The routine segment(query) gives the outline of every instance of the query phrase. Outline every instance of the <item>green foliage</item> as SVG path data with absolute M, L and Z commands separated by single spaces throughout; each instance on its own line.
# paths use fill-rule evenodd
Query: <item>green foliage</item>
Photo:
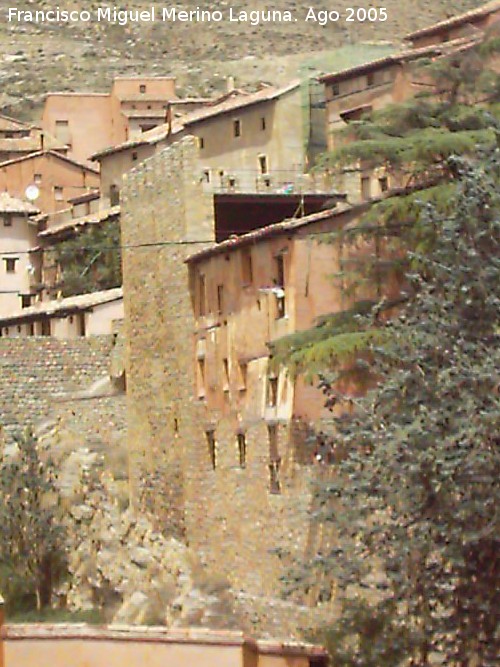
M 401 663 L 406 656 L 410 654 L 418 639 L 410 629 L 398 621 L 397 608 L 392 600 L 384 600 L 376 604 L 369 604 L 360 600 L 353 599 L 345 602 L 342 616 L 337 624 L 324 627 L 312 634 L 311 640 L 324 646 L 328 650 L 334 667 L 393 667 Z
M 58 286 L 64 297 L 119 287 L 122 283 L 121 265 L 120 234 L 119 222 L 115 220 L 103 225 L 93 225 L 74 237 L 59 243 L 47 252 L 52 254 L 54 262 L 60 267 L 61 278 Z
M 8 611 L 35 607 L 39 609 L 50 604 L 53 587 L 65 570 L 64 540 L 65 532 L 58 519 L 58 496 L 54 482 L 55 471 L 50 461 L 45 462 L 39 457 L 36 440 L 31 432 L 27 432 L 17 439 L 18 453 L 12 460 L 3 461 L 0 466 L 0 588 L 6 600 Z
M 372 345 L 368 362 L 372 376 L 378 378 L 377 386 L 357 402 L 357 410 L 350 416 L 334 419 L 336 433 L 334 440 L 347 453 L 333 481 L 319 491 L 321 520 L 334 522 L 339 535 L 339 547 L 308 566 L 335 577 L 344 592 L 359 584 L 378 593 L 365 575 L 376 561 L 382 564 L 388 582 L 384 599 L 393 602 L 388 628 L 413 637 L 407 655 L 414 665 L 429 665 L 430 654 L 441 654 L 446 665 L 470 665 L 472 660 L 483 667 L 496 666 L 500 628 L 498 623 L 500 562 L 500 402 L 500 244 L 500 149 L 496 147 L 474 164 L 454 157 L 453 162 L 457 185 L 449 216 L 443 216 L 428 205 L 421 213 L 422 224 L 440 230 L 430 254 L 415 256 L 420 270 L 408 275 L 414 295 L 400 315 L 382 326 L 392 345 L 383 347 Z M 340 660 L 339 665 L 371 665 L 372 646 L 361 641 L 350 645 L 350 659 Z M 328 397 L 336 397 L 336 388 L 327 380 L 323 387 Z M 399 665 L 401 660 L 397 653 L 378 664 Z M 362 616 L 358 618 L 357 633 L 366 639 Z M 347 603 L 343 624 L 354 622 Z

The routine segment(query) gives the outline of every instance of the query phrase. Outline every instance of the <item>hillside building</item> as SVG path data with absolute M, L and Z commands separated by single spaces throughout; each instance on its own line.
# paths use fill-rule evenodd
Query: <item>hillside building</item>
M 100 164 L 101 178 L 101 190 L 103 201 L 114 205 L 118 203 L 124 175 L 143 161 L 189 135 L 197 138 L 197 159 L 196 174 L 206 191 L 249 193 L 324 192 L 328 190 L 321 176 L 316 179 L 307 173 L 318 146 L 310 144 L 313 131 L 308 100 L 304 98 L 304 89 L 296 82 L 282 88 L 265 87 L 255 93 L 231 92 L 206 107 L 163 125 L 132 140 L 96 153 L 93 157 Z M 320 130 L 324 132 L 323 121 Z
M 127 389 L 129 410 L 128 433 L 133 503 L 146 502 L 168 529 L 185 536 L 209 570 L 227 576 L 235 589 L 262 596 L 275 596 L 280 576 L 287 572 L 295 556 L 302 556 L 319 541 L 326 547 L 332 539 L 327 530 L 320 536 L 310 524 L 308 516 L 314 505 L 314 483 L 321 471 L 316 455 L 314 429 L 326 415 L 318 389 L 272 365 L 268 344 L 279 337 L 310 327 L 319 316 L 345 309 L 346 303 L 339 281 L 342 263 L 353 253 L 375 253 L 373 246 L 323 243 L 327 235 L 356 224 L 368 204 L 353 208 L 325 200 L 322 208 L 302 218 L 300 208 L 287 219 L 264 220 L 253 214 L 253 224 L 230 235 L 222 233 L 214 204 L 218 197 L 204 191 L 201 183 L 192 177 L 198 166 L 198 146 L 195 138 L 188 138 L 154 156 L 127 176 L 123 193 L 122 214 Z M 235 220 L 244 220 L 248 205 L 238 206 L 236 194 L 232 212 Z M 317 602 L 319 590 L 311 590 L 311 603 Z M 333 594 L 322 592 L 326 601 Z
M 88 193 L 99 188 L 99 174 L 95 169 L 80 163 L 54 150 L 44 150 L 16 158 L 0 164 L 0 192 L 7 192 L 12 196 L 22 200 L 26 200 L 26 191 L 29 186 L 36 186 L 40 195 L 36 200 L 36 206 L 46 214 L 66 208 L 71 199 Z
M 89 293 L 66 298 L 43 302 L 39 301 L 28 307 L 4 314 L 0 318 L 0 336 L 11 337 L 46 336 L 62 339 L 67 339 L 100 335 L 111 335 L 116 322 L 123 319 L 123 292 L 121 288 L 117 288 L 105 291 Z
M 209 102 L 203 98 L 180 99 L 176 93 L 174 77 L 122 77 L 115 79 L 109 93 L 78 93 L 57 92 L 49 93 L 46 97 L 41 123 L 43 129 L 68 146 L 68 155 L 81 162 L 89 164 L 89 159 L 91 155 L 107 147 L 122 143 L 165 122 L 169 115 L 173 117 L 194 110 Z
M 461 38 L 465 38 L 476 37 L 498 22 L 500 18 L 500 0 L 494 0 L 475 9 L 459 15 L 454 16 L 422 29 L 410 33 L 405 36 L 405 41 L 410 42 L 413 48 L 419 48 L 442 43 L 446 43 Z
M 40 212 L 36 207 L 29 203 L 12 197 L 6 192 L 0 194 L 0 317 L 3 317 L 26 306 L 30 305 L 32 297 L 31 290 L 31 267 L 29 251 L 36 244 L 37 234 L 37 226 L 33 218 Z

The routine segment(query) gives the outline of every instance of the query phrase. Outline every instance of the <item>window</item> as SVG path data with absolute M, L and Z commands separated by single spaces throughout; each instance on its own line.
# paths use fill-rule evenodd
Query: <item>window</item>
M 278 446 L 278 427 L 274 424 L 268 424 L 269 453 L 270 489 L 270 493 L 275 494 L 281 494 L 280 473 L 281 458 L 279 457 Z
M 278 378 L 275 376 L 269 376 L 268 378 L 267 399 L 267 403 L 269 407 L 276 407 L 277 403 L 278 391 Z
M 38 173 L 34 174 L 34 184 L 38 186 L 41 185 L 42 181 L 42 174 Z
M 198 398 L 205 398 L 205 358 L 199 358 L 197 361 L 197 392 Z
M 207 169 L 203 171 L 203 181 L 207 183 L 210 183 L 211 179 L 211 173 L 209 169 Z
M 135 150 L 131 155 L 131 159 L 133 162 L 138 160 L 138 154 Z
M 215 470 L 217 466 L 217 446 L 215 438 L 215 430 L 208 430 L 205 432 L 206 436 L 209 453 L 210 460 L 213 470 Z
M 251 249 L 247 248 L 242 250 L 241 258 L 242 264 L 242 281 L 244 285 L 248 285 L 252 284 L 253 280 L 253 273 L 252 258 Z
M 260 173 L 264 175 L 268 173 L 268 169 L 267 156 L 263 155 L 260 155 L 258 159 Z
M 56 120 L 55 122 L 56 128 L 61 128 L 68 127 L 69 123 L 69 121 L 67 120 Z
M 31 299 L 32 299 L 31 295 L 21 295 L 21 306 L 22 308 L 26 308 L 31 306 Z
M 247 384 L 248 363 L 239 361 L 238 365 L 239 375 L 239 391 L 246 391 Z
M 388 178 L 385 176 L 379 178 L 379 182 L 380 190 L 382 193 L 387 191 L 388 189 Z
M 224 311 L 224 286 L 225 285 L 221 284 L 217 286 L 217 304 L 218 314 L 222 314 Z
M 145 84 L 141 84 L 139 87 L 139 91 L 141 94 L 145 94 L 147 90 L 147 88 Z
M 265 131 L 266 129 L 266 119 L 265 117 L 261 117 L 260 121 L 261 131 Z
M 7 273 L 11 274 L 16 272 L 16 264 L 19 258 L 9 257 L 8 258 L 4 258 L 5 266 L 6 273 Z
M 223 362 L 223 391 L 228 393 L 229 389 L 229 366 L 228 359 L 224 357 Z
M 205 316 L 206 312 L 206 289 L 205 276 L 199 273 L 197 283 L 197 294 L 198 310 L 198 314 L 200 317 Z
M 286 308 L 284 286 L 285 281 L 284 270 L 284 258 L 282 253 L 274 258 L 275 264 L 275 278 L 274 282 L 276 287 L 276 318 L 280 319 L 286 316 Z
M 85 337 L 86 333 L 86 326 L 85 313 L 81 312 L 83 313 L 78 313 L 77 317 L 78 335 L 82 337 Z
M 234 137 L 240 137 L 241 135 L 241 121 L 238 119 L 237 119 L 233 121 L 233 131 Z
M 54 186 L 54 197 L 56 201 L 62 201 L 64 197 L 63 188 L 62 186 Z
M 51 323 L 50 319 L 43 319 L 41 322 L 41 335 L 44 336 L 50 336 L 51 334 Z
M 371 181 L 370 177 L 363 176 L 362 178 L 361 176 L 361 196 L 363 200 L 367 200 L 371 198 Z
M 8 213 L 4 213 L 3 218 L 3 223 L 4 227 L 11 227 L 12 225 L 12 215 Z
M 30 323 L 28 326 L 28 335 L 30 336 L 34 336 L 35 334 L 35 330 L 34 323 Z
M 234 189 L 236 185 L 236 178 L 234 177 L 229 177 L 228 180 L 228 184 L 229 188 Z
M 367 74 L 367 87 L 371 87 L 374 86 L 375 82 L 375 76 L 373 72 L 371 72 Z
M 110 204 L 111 206 L 115 206 L 119 205 L 120 201 L 120 194 L 118 186 L 114 184 L 112 184 L 109 191 L 110 197 Z
M 198 144 L 199 142 L 199 147 L 201 150 L 205 148 L 205 144 L 204 139 L 203 137 L 199 137 Z
M 240 431 L 237 435 L 238 452 L 239 458 L 239 462 L 240 468 L 246 468 L 246 434 Z
M 331 87 L 331 91 L 332 97 L 334 97 L 339 96 L 340 92 L 340 87 L 339 83 L 334 83 Z

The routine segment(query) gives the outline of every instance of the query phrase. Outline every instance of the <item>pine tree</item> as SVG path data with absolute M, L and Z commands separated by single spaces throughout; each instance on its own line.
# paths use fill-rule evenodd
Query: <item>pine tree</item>
M 443 107 L 439 101 L 417 100 L 386 113 L 391 125 L 403 116 L 407 127 L 401 134 L 409 143 L 379 137 L 379 149 L 371 142 L 367 154 L 409 172 L 421 190 L 386 200 L 355 232 L 384 238 L 390 230 L 405 249 L 401 298 L 396 315 L 384 319 L 385 299 L 354 301 L 351 310 L 324 318 L 315 329 L 283 340 L 274 347 L 275 359 L 289 363 L 300 373 L 310 368 L 320 376 L 328 407 L 343 406 L 339 382 L 345 372 L 358 372 L 368 388 L 365 398 L 355 399 L 352 413 L 332 413 L 332 445 L 341 462 L 332 468 L 331 480 L 318 487 L 319 521 L 335 524 L 339 543 L 328 553 L 319 554 L 290 579 L 300 588 L 312 581 L 336 580 L 344 609 L 341 621 L 323 631 L 331 640 L 335 666 L 429 665 L 436 654 L 446 665 L 492 667 L 498 663 L 500 590 L 500 372 L 500 130 L 494 114 L 495 97 L 474 110 L 459 106 L 460 82 L 448 78 L 453 96 Z M 343 149 L 350 157 L 361 157 L 361 144 L 370 138 Z M 450 118 L 468 118 L 465 130 L 461 119 L 456 132 L 442 122 Z M 476 76 L 477 85 L 487 80 L 492 91 L 498 90 L 495 76 Z M 358 130 L 375 135 L 372 118 Z

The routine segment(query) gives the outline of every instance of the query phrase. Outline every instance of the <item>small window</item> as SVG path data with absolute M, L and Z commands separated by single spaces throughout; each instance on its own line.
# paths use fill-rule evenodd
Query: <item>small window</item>
M 38 173 L 34 174 L 34 184 L 38 186 L 41 185 L 42 181 L 42 174 Z
M 32 299 L 31 295 L 21 295 L 21 306 L 22 308 L 26 308 L 31 306 L 31 299 Z
M 197 392 L 198 398 L 205 398 L 205 359 L 200 357 L 197 361 Z
M 269 376 L 268 381 L 267 402 L 269 407 L 276 407 L 277 403 L 278 391 L 278 378 L 275 376 Z
M 198 312 L 199 316 L 205 316 L 206 312 L 206 288 L 205 277 L 202 273 L 198 275 L 197 288 Z
M 145 94 L 147 90 L 147 88 L 145 84 L 141 84 L 139 87 L 139 91 L 141 94 Z
M 367 200 L 371 198 L 371 181 L 370 177 L 361 177 L 361 195 L 363 200 Z
M 120 201 L 120 194 L 118 186 L 116 184 L 112 184 L 109 191 L 110 197 L 110 205 L 113 207 L 119 205 Z
M 62 201 L 64 197 L 64 193 L 63 188 L 62 186 L 54 186 L 54 197 L 56 201 Z
M 207 183 L 210 183 L 211 179 L 211 173 L 209 169 L 207 169 L 203 171 L 203 181 Z
M 55 123 L 56 127 L 61 127 L 59 128 L 68 127 L 70 121 L 61 119 L 60 120 L 56 120 Z
M 280 254 L 274 258 L 275 264 L 275 277 L 274 281 L 276 290 L 276 314 L 277 320 L 286 316 L 286 305 L 284 288 L 285 286 L 284 263 L 283 255 Z
M 339 96 L 340 92 L 340 87 L 339 83 L 334 83 L 331 87 L 331 91 L 332 97 L 334 97 Z
M 379 178 L 379 182 L 380 190 L 382 193 L 387 192 L 388 188 L 388 178 L 385 176 Z
M 247 382 L 248 364 L 245 362 L 239 362 L 238 366 L 239 372 L 239 391 L 246 391 L 247 386 Z
M 131 160 L 134 162 L 138 160 L 138 153 L 135 151 L 133 151 L 131 156 Z
M 34 336 L 35 334 L 35 330 L 34 323 L 30 323 L 28 326 L 28 335 L 30 336 Z
M 215 430 L 208 430 L 205 432 L 206 436 L 209 453 L 210 460 L 213 470 L 215 470 L 217 466 L 217 446 L 215 436 Z
M 261 117 L 260 122 L 261 131 L 265 131 L 266 129 L 266 119 L 265 117 Z
M 258 159 L 259 163 L 259 167 L 260 173 L 264 175 L 268 173 L 268 169 L 267 156 L 263 155 L 260 155 Z
M 269 465 L 269 492 L 278 495 L 281 493 L 280 472 L 281 461 L 278 459 L 275 461 L 271 461 Z
M 3 216 L 3 223 L 4 227 L 11 227 L 12 225 L 12 215 L 8 213 L 5 213 Z
M 220 283 L 217 287 L 217 302 L 218 314 L 222 314 L 224 311 L 224 285 Z
M 229 363 L 227 358 L 223 358 L 223 391 L 225 392 L 229 391 Z
M 199 137 L 198 143 L 201 150 L 205 148 L 205 142 L 203 137 Z
M 81 338 L 86 336 L 86 324 L 85 313 L 81 312 L 82 313 L 78 313 L 77 318 L 78 334 Z
M 237 119 L 233 121 L 233 131 L 234 137 L 240 137 L 241 135 L 241 121 L 238 119 Z
M 229 188 L 234 189 L 236 186 L 236 178 L 234 177 L 229 177 L 228 180 L 228 184 Z
M 244 285 L 251 285 L 253 282 L 253 275 L 252 256 L 250 247 L 242 250 L 241 260 L 242 262 L 242 281 Z
M 50 319 L 43 319 L 41 322 L 41 335 L 44 336 L 50 336 L 51 334 L 51 323 Z
M 246 434 L 241 432 L 237 434 L 238 453 L 239 457 L 239 462 L 240 468 L 246 468 L 246 450 L 247 446 L 246 441 Z
M 367 87 L 371 87 L 374 86 L 375 82 L 375 76 L 373 72 L 369 72 L 367 76 Z
M 17 264 L 19 258 L 9 257 L 8 258 L 4 258 L 5 266 L 6 273 L 12 274 L 16 272 L 16 262 Z

